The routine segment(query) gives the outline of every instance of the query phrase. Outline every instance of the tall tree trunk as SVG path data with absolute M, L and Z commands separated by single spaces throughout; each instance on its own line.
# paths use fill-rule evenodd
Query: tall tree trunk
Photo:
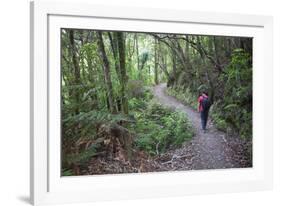
M 214 47 L 214 51 L 217 64 L 220 65 L 221 64 L 220 61 L 219 55 L 219 51 L 217 39 L 214 35 L 213 39 Z
M 127 73 L 132 73 L 132 58 L 134 54 L 135 50 L 135 45 L 136 43 L 134 37 L 133 39 L 131 34 L 127 34 L 128 36 L 128 42 L 126 47 L 126 43 L 125 43 L 125 47 L 129 49 L 127 50 L 126 54 L 127 58 L 127 64 L 126 62 L 127 68 Z M 127 38 L 125 38 L 126 41 L 125 42 L 127 41 Z
M 156 85 L 159 84 L 158 75 L 158 51 L 157 53 L 158 43 L 156 37 L 154 37 L 155 42 L 154 45 L 154 81 Z
M 80 83 L 80 70 L 78 57 L 76 55 L 76 48 L 74 38 L 74 34 L 73 30 L 70 30 L 69 32 L 69 36 L 71 52 L 71 56 L 74 69 L 74 82 L 75 86 L 78 86 Z M 76 89 L 74 92 L 75 99 L 76 103 L 75 112 L 77 115 L 79 112 L 79 106 L 78 106 L 80 103 L 80 94 L 79 89 Z
M 108 34 L 111 46 L 114 59 L 115 68 L 118 79 L 121 85 L 122 80 L 120 68 L 120 63 L 118 51 L 118 44 L 116 32 L 113 32 L 113 36 L 109 31 Z M 122 102 L 121 97 L 117 96 L 116 98 L 117 108 L 118 111 L 122 111 Z
M 106 54 L 104 45 L 103 41 L 102 32 L 97 32 L 98 38 L 98 43 L 100 55 L 102 59 L 103 63 L 104 74 L 105 80 L 106 85 L 107 95 L 108 106 L 111 113 L 115 113 L 115 109 L 113 99 L 113 93 L 111 77 L 110 68 L 110 64 Z
M 128 110 L 128 99 L 126 94 L 127 90 L 127 86 L 128 78 L 126 70 L 126 59 L 125 44 L 125 40 L 124 33 L 122 32 L 116 32 L 117 42 L 118 46 L 119 60 L 120 64 L 121 82 L 121 96 L 122 108 L 122 112 L 127 115 L 128 115 L 129 111 Z M 126 147 L 125 147 L 129 161 L 132 157 L 132 143 L 129 138 L 130 137 L 128 137 L 124 139 Z
M 243 38 L 240 38 L 240 42 L 241 48 L 243 48 L 245 52 L 246 52 L 251 55 L 252 55 L 252 39 L 248 38 L 247 39 Z
M 186 59 L 188 66 L 188 68 L 189 66 L 191 70 L 192 68 L 192 66 L 190 60 L 189 44 L 188 40 L 189 38 L 189 37 L 187 34 L 186 36 L 185 39 L 186 37 L 186 42 L 185 53 Z
M 114 59 L 116 73 L 118 77 L 119 80 L 121 80 L 120 63 L 119 64 L 118 49 L 118 44 L 116 36 L 116 32 L 113 33 L 113 38 L 110 32 L 108 32 L 108 36 L 109 38 L 112 51 L 112 52 Z
M 139 54 L 138 39 L 138 34 L 135 34 L 136 49 L 137 63 L 137 68 L 138 74 L 140 81 L 142 78 L 140 68 Z
M 126 70 L 125 51 L 125 46 L 123 32 L 118 32 L 116 33 L 117 37 L 118 47 L 120 66 L 121 82 L 121 94 L 122 110 L 124 114 L 128 114 L 128 100 L 126 94 L 128 77 L 127 76 Z
M 225 41 L 227 42 L 225 42 L 226 46 L 225 51 L 225 56 L 228 58 L 232 57 L 231 56 L 232 45 L 231 42 L 231 38 L 227 37 Z
M 166 54 L 163 49 L 160 42 L 158 44 L 159 56 L 157 57 L 159 57 L 158 61 L 159 59 L 158 64 L 160 69 L 162 70 L 166 77 L 168 81 L 167 86 L 169 86 L 169 82 L 171 78 L 171 76 L 168 71 L 167 69 L 167 65 Z

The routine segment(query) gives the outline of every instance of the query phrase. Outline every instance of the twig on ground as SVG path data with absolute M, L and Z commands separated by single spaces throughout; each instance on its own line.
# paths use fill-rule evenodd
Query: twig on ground
M 181 159 L 186 157 L 190 157 L 190 154 L 186 154 L 188 155 L 176 156 L 178 155 L 173 155 L 172 159 L 168 161 L 161 163 L 163 165 L 168 164 L 173 162 L 173 160 L 177 159 Z

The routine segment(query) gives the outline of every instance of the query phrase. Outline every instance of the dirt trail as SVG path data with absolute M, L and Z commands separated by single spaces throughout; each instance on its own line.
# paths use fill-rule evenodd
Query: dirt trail
M 245 141 L 240 138 L 234 137 L 228 137 L 224 132 L 218 131 L 212 123 L 208 120 L 207 131 L 205 134 L 201 129 L 200 116 L 198 112 L 189 107 L 184 105 L 175 98 L 165 94 L 166 84 L 161 84 L 154 87 L 153 90 L 154 95 L 163 106 L 171 107 L 186 113 L 188 118 L 191 122 L 195 131 L 195 135 L 192 140 L 185 143 L 180 149 L 172 150 L 159 157 L 156 161 L 163 166 L 161 166 L 160 170 L 180 170 L 203 169 L 214 169 L 231 168 L 252 167 L 251 154 L 251 144 L 249 141 Z

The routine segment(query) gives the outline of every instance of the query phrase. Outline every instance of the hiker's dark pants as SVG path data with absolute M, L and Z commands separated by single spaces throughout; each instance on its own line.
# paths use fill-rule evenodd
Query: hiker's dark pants
M 201 119 L 202 129 L 205 130 L 206 130 L 207 121 L 208 117 L 208 111 L 201 111 L 200 113 Z

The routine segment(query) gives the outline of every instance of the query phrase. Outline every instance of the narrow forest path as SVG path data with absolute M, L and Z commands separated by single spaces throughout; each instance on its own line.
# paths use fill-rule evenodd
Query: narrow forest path
M 239 168 L 252 166 L 251 155 L 251 143 L 240 138 L 236 137 L 228 137 L 224 132 L 217 130 L 213 124 L 208 120 L 207 131 L 205 134 L 201 129 L 200 114 L 190 107 L 186 106 L 175 98 L 166 94 L 165 92 L 166 84 L 159 84 L 153 88 L 153 92 L 156 99 L 164 106 L 176 109 L 186 113 L 188 119 L 190 120 L 195 131 L 195 135 L 193 139 L 183 144 L 180 148 L 171 150 L 155 159 L 161 166 L 160 170 L 180 170 L 203 169 Z

